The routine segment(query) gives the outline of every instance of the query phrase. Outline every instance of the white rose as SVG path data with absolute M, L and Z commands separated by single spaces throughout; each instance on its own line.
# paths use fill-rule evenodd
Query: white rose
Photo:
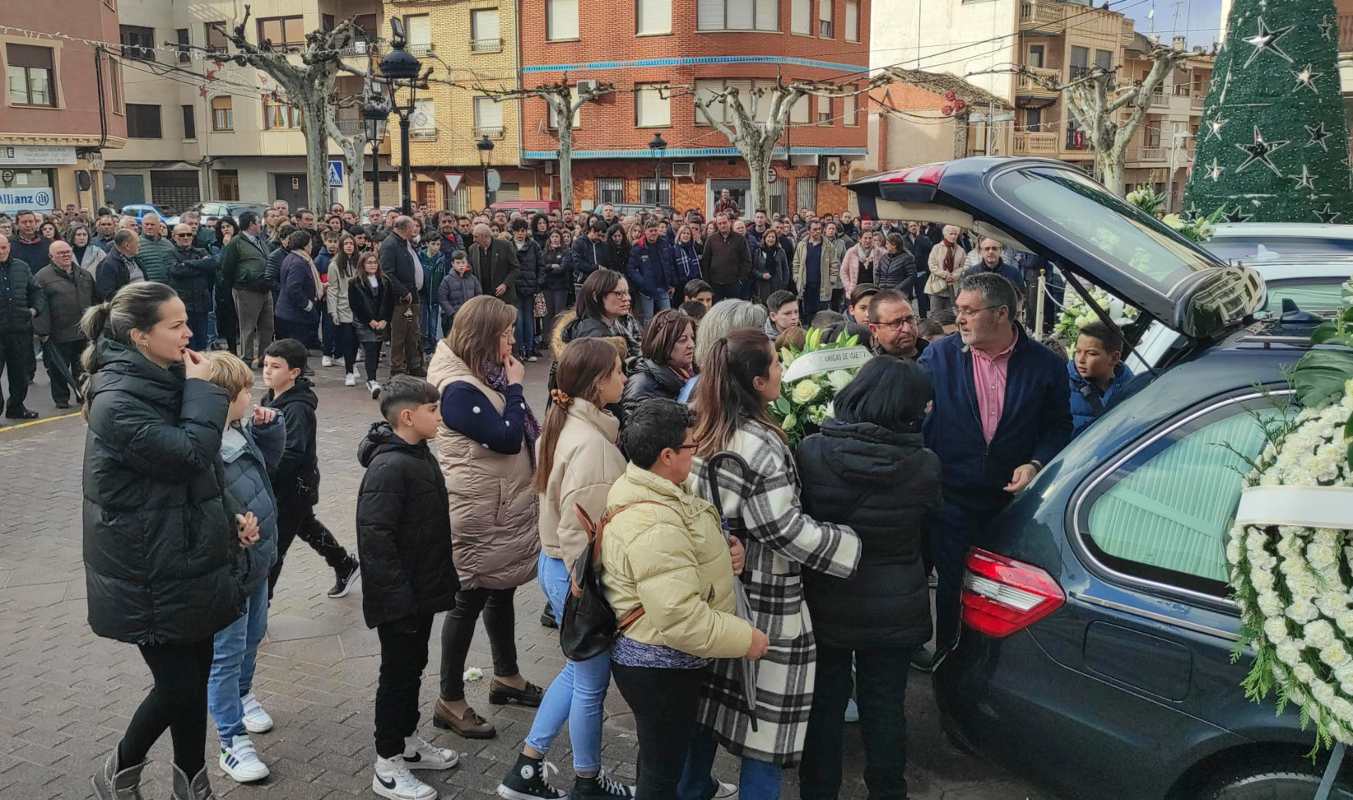
M 1341 642 L 1336 641 L 1320 651 L 1320 657 L 1323 662 L 1332 668 L 1336 668 L 1344 665 L 1353 660 L 1348 653 Z
M 1249 576 L 1252 584 L 1261 592 L 1271 591 L 1274 586 L 1274 579 L 1271 573 L 1261 570 L 1252 570 Z
M 1338 613 L 1334 618 L 1336 623 L 1345 636 L 1353 636 L 1353 610 L 1346 609 Z
M 1294 641 L 1289 639 L 1276 647 L 1276 654 L 1281 661 L 1290 667 L 1294 667 L 1301 663 L 1300 656 L 1300 648 L 1296 645 Z
M 1270 592 L 1260 592 L 1257 598 L 1257 605 L 1265 617 L 1275 617 L 1283 614 L 1283 607 L 1282 602 L 1276 593 Z
M 1228 540 L 1226 548 L 1226 554 L 1228 562 L 1233 565 L 1237 564 L 1240 562 L 1243 551 L 1239 537 L 1233 535 Z
M 821 386 L 809 378 L 796 383 L 791 393 L 791 398 L 795 404 L 803 405 L 811 402 L 821 393 Z
M 1312 568 L 1316 570 L 1322 570 L 1336 564 L 1338 556 L 1337 550 L 1332 542 L 1316 541 L 1306 547 L 1306 556 Z
M 1322 704 L 1327 705 L 1333 701 L 1336 697 L 1333 687 L 1322 681 L 1317 681 L 1310 685 L 1311 693 L 1316 700 Z
M 829 384 L 837 391 L 841 391 L 847 385 L 851 382 L 853 376 L 849 371 L 843 370 L 833 370 L 827 376 Z
M 1303 598 L 1297 598 L 1286 610 L 1287 616 L 1297 622 L 1303 624 L 1310 622 L 1318 617 L 1318 612 L 1312 604 Z
M 1267 619 L 1264 624 L 1263 628 L 1265 636 L 1269 639 L 1269 641 L 1276 645 L 1288 640 L 1289 636 L 1285 618 L 1275 616 Z

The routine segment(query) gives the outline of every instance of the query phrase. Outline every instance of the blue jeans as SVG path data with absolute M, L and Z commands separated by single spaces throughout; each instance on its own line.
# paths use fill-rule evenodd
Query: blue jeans
M 429 302 L 425 300 L 422 310 L 422 333 L 424 352 L 429 354 L 434 351 L 437 343 L 443 336 L 441 328 L 441 308 L 438 302 L 434 299 Z
M 209 320 L 207 311 L 188 313 L 188 326 L 192 333 L 189 346 L 193 350 L 201 352 L 206 350 L 210 344 L 209 333 Z
M 637 293 L 639 318 L 641 327 L 646 327 L 656 313 L 670 308 L 670 298 L 665 292 L 657 296 L 652 296 L 642 293 Z
M 712 734 L 708 729 L 702 727 L 692 740 L 686 755 L 685 765 L 677 790 L 678 800 L 710 800 L 713 796 L 715 788 L 712 770 L 716 752 L 716 744 Z M 748 757 L 742 757 L 739 781 L 739 800 L 779 800 L 783 768 L 773 763 Z
M 215 635 L 213 646 L 213 659 L 208 682 L 208 708 L 222 742 L 229 742 L 232 738 L 246 733 L 242 718 L 242 698 L 251 693 L 258 647 L 267 632 L 268 596 L 269 583 L 263 580 L 247 600 L 245 613 Z
M 516 303 L 517 315 L 515 326 L 516 350 L 520 357 L 524 358 L 534 353 L 535 349 L 534 330 L 534 293 L 527 296 L 519 296 Z
M 575 774 L 595 775 L 600 766 L 603 703 L 610 681 L 610 666 L 609 653 L 604 653 L 582 662 L 568 661 L 546 690 L 525 743 L 542 754 L 547 752 L 564 723 L 568 723 L 573 754 Z M 538 579 L 557 622 L 561 622 L 565 600 L 569 587 L 569 574 L 563 560 L 553 558 L 542 552 L 539 558 Z

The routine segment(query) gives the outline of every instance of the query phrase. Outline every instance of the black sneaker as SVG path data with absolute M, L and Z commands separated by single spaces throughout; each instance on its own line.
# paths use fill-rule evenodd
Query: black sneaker
M 360 569 L 359 562 L 355 559 L 350 559 L 349 565 L 345 568 L 336 572 L 336 581 L 334 585 L 327 593 L 328 598 L 340 598 L 346 596 L 359 575 Z
M 569 794 L 550 785 L 546 780 L 546 772 L 557 772 L 556 768 L 550 763 L 520 754 L 517 761 L 497 788 L 497 794 L 504 800 L 568 800 Z
M 635 788 L 611 779 L 604 770 L 592 777 L 576 776 L 572 794 L 572 800 L 633 800 Z
M 551 607 L 548 601 L 540 617 L 540 623 L 544 628 L 556 629 L 558 625 Z

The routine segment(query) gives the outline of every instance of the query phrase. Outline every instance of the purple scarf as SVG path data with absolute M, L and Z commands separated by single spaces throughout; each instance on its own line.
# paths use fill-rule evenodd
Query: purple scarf
M 535 444 L 540 434 L 540 426 L 529 405 L 522 399 L 525 410 L 524 429 L 525 441 L 533 470 L 535 465 Z M 486 365 L 487 385 L 495 391 L 505 396 L 508 388 L 504 368 L 500 364 Z

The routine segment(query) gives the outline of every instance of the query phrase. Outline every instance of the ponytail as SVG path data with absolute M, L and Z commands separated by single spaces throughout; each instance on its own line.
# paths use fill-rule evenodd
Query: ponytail
M 534 485 L 539 494 L 546 491 L 554 463 L 554 452 L 572 404 L 578 398 L 585 399 L 600 407 L 597 387 L 610 375 L 620 357 L 616 348 L 604 339 L 589 337 L 573 340 L 566 346 L 558 364 L 555 380 L 557 388 L 551 390 L 551 398 L 554 402 L 550 405 L 540 434 Z
M 173 289 L 163 283 L 142 281 L 124 285 L 109 301 L 89 307 L 81 317 L 80 328 L 89 343 L 80 359 L 86 375 L 82 390 L 84 397 L 83 412 L 87 417 L 90 403 L 90 388 L 94 376 L 100 367 L 98 356 L 102 340 L 110 339 L 128 347 L 134 347 L 130 337 L 132 330 L 150 331 L 161 318 L 160 309 L 163 303 L 178 296 Z
M 767 407 L 753 385 L 754 378 L 768 376 L 772 359 L 777 358 L 772 345 L 761 329 L 742 328 L 730 331 L 727 335 L 712 343 L 700 365 L 700 379 L 696 386 L 693 401 L 697 417 L 694 435 L 697 445 L 697 455 L 707 457 L 726 448 L 744 422 L 752 421 L 764 424 L 787 442 L 784 432 L 770 418 Z

